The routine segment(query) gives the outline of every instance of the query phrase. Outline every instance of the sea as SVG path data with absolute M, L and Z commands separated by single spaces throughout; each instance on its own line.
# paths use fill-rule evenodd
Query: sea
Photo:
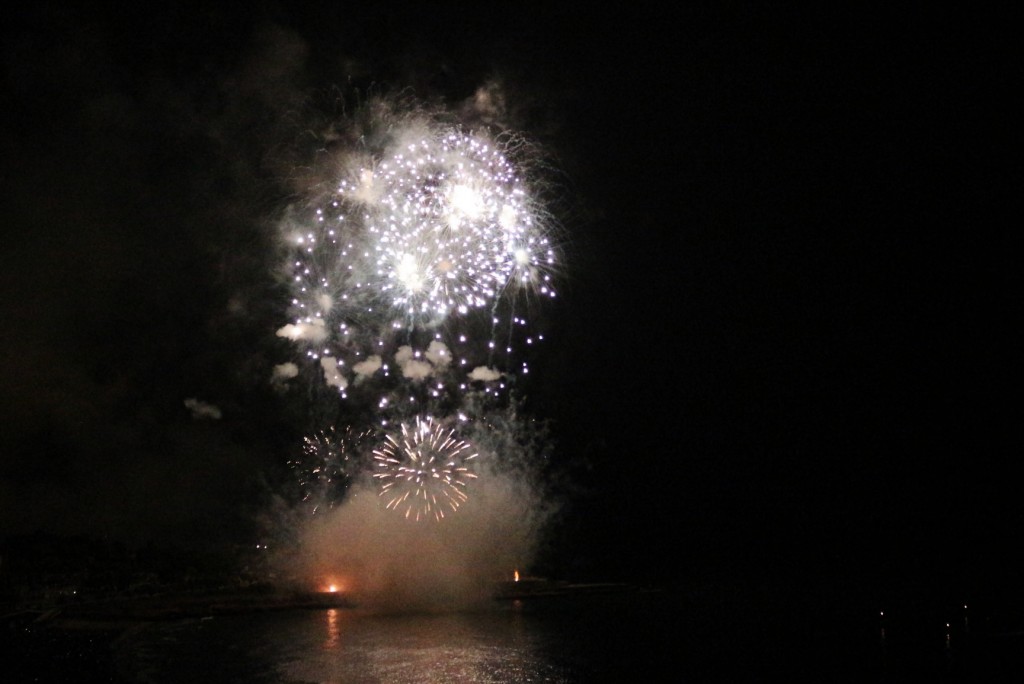
M 345 607 L 283 609 L 138 622 L 106 636 L 67 628 L 46 638 L 17 636 L 22 645 L 6 658 L 0 682 L 92 682 L 164 684 L 233 683 L 268 684 L 389 683 L 541 683 L 562 684 L 596 682 L 1024 682 L 1024 625 L 957 605 L 931 610 L 877 611 L 874 606 L 830 606 L 825 610 L 810 604 L 747 600 L 743 595 L 702 596 L 656 589 L 495 601 L 493 605 L 466 610 L 422 612 L 381 612 Z

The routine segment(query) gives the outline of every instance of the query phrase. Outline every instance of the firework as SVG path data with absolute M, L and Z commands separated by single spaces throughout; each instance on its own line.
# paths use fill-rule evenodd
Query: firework
M 387 434 L 381 446 L 373 451 L 375 472 L 373 476 L 379 481 L 381 499 L 386 500 L 386 507 L 402 513 L 406 519 L 418 521 L 432 518 L 439 521 L 444 518 L 447 511 L 456 511 L 468 498 L 466 490 L 469 482 L 477 477 L 472 467 L 479 454 L 472 445 L 456 436 L 455 430 L 430 416 L 418 417 L 411 423 L 402 423 L 399 434 Z
M 355 476 L 365 476 L 378 484 L 381 504 L 413 521 L 444 519 L 465 504 L 481 451 L 491 455 L 493 436 L 485 430 L 487 413 L 510 402 L 517 377 L 528 373 L 527 352 L 544 337 L 526 322 L 535 301 L 554 297 L 553 277 L 560 264 L 553 238 L 555 223 L 537 194 L 540 184 L 530 146 L 509 132 L 495 137 L 486 130 L 459 127 L 448 116 L 402 115 L 369 106 L 348 122 L 350 147 L 330 157 L 332 166 L 302 201 L 290 206 L 282 226 L 289 253 L 286 269 L 292 293 L 287 322 L 276 334 L 291 340 L 306 356 L 311 370 L 374 427 L 354 438 L 330 430 L 305 439 L 302 459 L 294 462 L 306 500 L 323 507 L 341 500 Z M 359 449 L 372 436 L 374 448 Z M 470 423 L 455 428 L 454 417 Z
M 278 335 L 292 339 L 324 367 L 324 380 L 345 395 L 356 384 L 370 382 L 385 386 L 374 399 L 382 405 L 436 398 L 481 387 L 489 394 L 500 390 L 506 374 L 518 371 L 512 358 L 514 344 L 531 344 L 542 337 L 525 332 L 525 317 L 514 308 L 519 291 L 553 297 L 552 275 L 558 259 L 548 234 L 550 223 L 502 145 L 483 133 L 473 133 L 421 121 L 396 132 L 386 143 L 343 173 L 328 198 L 315 206 L 308 217 L 292 217 L 286 237 L 292 246 L 292 322 L 278 330 Z M 428 361 L 431 349 L 442 346 L 451 354 L 441 364 Z M 417 357 L 410 366 L 402 362 L 407 348 Z
M 379 199 L 367 225 L 372 238 L 375 288 L 394 309 L 416 324 L 434 327 L 452 314 L 460 314 L 491 305 L 506 285 L 518 279 L 526 283 L 542 261 L 553 262 L 554 256 L 543 235 L 537 231 L 526 191 L 510 162 L 492 142 L 482 137 L 450 131 L 411 143 L 380 164 L 372 176 L 381 187 Z
M 312 505 L 314 515 L 322 506 L 333 507 L 342 499 L 352 479 L 365 469 L 364 451 L 362 447 L 374 436 L 374 429 L 354 430 L 350 426 L 339 432 L 332 427 L 303 438 L 302 456 L 290 461 L 289 465 L 296 471 L 303 501 Z

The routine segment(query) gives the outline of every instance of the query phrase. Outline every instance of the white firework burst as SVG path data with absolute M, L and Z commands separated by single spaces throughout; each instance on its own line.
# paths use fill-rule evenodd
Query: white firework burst
M 372 205 L 365 215 L 373 262 L 373 280 L 369 287 L 383 296 L 386 303 L 415 324 L 431 326 L 444 321 L 447 317 L 490 305 L 510 283 L 536 278 L 544 262 L 555 259 L 531 207 L 529 196 L 515 169 L 496 144 L 484 137 L 455 131 L 436 131 L 432 135 L 404 145 L 370 171 L 364 171 L 358 184 L 343 183 L 338 193 L 363 207 L 367 184 L 374 188 Z
M 534 295 L 555 297 L 552 277 L 559 264 L 552 238 L 556 223 L 543 207 L 525 163 L 524 143 L 423 118 L 404 121 L 357 154 L 348 155 L 332 172 L 330 190 L 289 215 L 284 233 L 290 247 L 291 319 L 276 333 L 293 341 L 309 359 L 323 367 L 324 382 L 337 388 L 344 399 L 355 391 L 384 405 L 415 402 L 476 391 L 504 392 L 503 378 L 527 372 L 524 352 L 543 336 L 529 331 L 523 309 Z M 398 356 L 405 346 L 424 356 L 435 342 L 452 350 L 451 363 L 427 365 L 421 359 L 406 367 Z

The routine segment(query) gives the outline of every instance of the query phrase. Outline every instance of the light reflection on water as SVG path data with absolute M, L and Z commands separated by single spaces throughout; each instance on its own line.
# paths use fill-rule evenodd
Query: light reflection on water
M 736 603 L 672 601 L 663 596 L 622 595 L 572 601 L 504 602 L 487 611 L 436 614 L 376 614 L 343 608 L 262 612 L 152 624 L 129 634 L 117 645 L 118 667 L 127 680 L 152 684 L 247 682 L 252 684 L 361 683 L 491 683 L 542 682 L 553 684 L 667 681 L 712 682 L 785 681 L 943 681 L 970 673 L 990 674 L 1021 663 L 1019 641 L 980 640 L 955 621 L 935 623 L 930 614 L 907 621 L 897 614 L 892 617 L 868 609 L 828 614 Z
M 626 658 L 626 653 L 615 654 L 608 650 L 607 631 L 580 623 L 576 611 L 532 612 L 514 601 L 493 610 L 444 614 L 372 614 L 350 609 L 280 611 L 155 624 L 135 632 L 118 645 L 122 672 L 132 680 L 156 683 L 197 682 L 204 681 L 282 684 L 345 682 L 465 682 L 469 683 L 544 682 L 555 684 L 595 681 L 608 672 L 607 659 Z M 615 624 L 623 648 L 635 648 L 625 622 Z
M 543 655 L 543 629 L 532 636 L 521 614 L 514 612 L 463 613 L 426 615 L 361 615 L 353 611 L 329 610 L 324 613 L 292 616 L 275 622 L 274 628 L 265 634 L 263 650 L 281 682 L 567 682 L 574 681 L 570 672 Z
M 335 608 L 326 610 L 327 622 L 327 637 L 323 647 L 327 651 L 336 650 L 340 647 L 341 639 L 341 633 L 339 623 L 339 610 Z

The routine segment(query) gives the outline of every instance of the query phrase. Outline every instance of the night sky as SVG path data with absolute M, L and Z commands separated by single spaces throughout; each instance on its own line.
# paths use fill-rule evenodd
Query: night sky
M 191 545 L 250 543 L 252 522 L 289 477 L 285 462 L 312 419 L 267 381 L 290 351 L 274 330 L 284 322 L 274 218 L 295 194 L 311 149 L 306 132 L 322 130 L 370 93 L 402 93 L 457 108 L 488 84 L 505 98 L 504 118 L 546 152 L 566 256 L 557 299 L 545 312 L 546 341 L 521 389 L 533 414 L 552 423 L 551 489 L 564 505 L 552 540 L 552 569 L 566 575 L 640 580 L 765 578 L 859 588 L 922 586 L 948 592 L 1011 589 L 1024 514 L 1013 427 L 1019 395 L 1005 181 L 1020 181 L 1019 162 L 1008 159 L 1002 98 L 1019 85 L 1019 68 L 999 58 L 999 16 L 945 14 L 936 9 L 783 10 L 749 3 L 687 4 L 670 16 L 627 6 L 585 13 L 491 5 L 485 10 L 392 9 L 386 4 L 322 3 L 294 10 L 285 3 L 219 4 L 197 11 L 162 4 L 84 11 L 68 2 L 9 10 L 3 26 L 2 186 L 0 535 L 40 531 Z M 192 397 L 220 408 L 220 419 L 195 418 L 183 402 Z

